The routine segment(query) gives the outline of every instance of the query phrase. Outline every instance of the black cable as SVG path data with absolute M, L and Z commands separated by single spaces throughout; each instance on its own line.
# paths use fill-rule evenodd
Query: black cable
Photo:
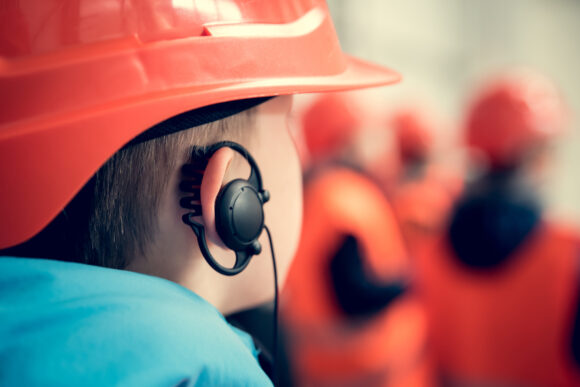
M 278 385 L 277 374 L 277 366 L 278 344 L 278 298 L 279 294 L 278 287 L 278 281 L 277 268 L 273 244 L 271 234 L 269 228 L 266 226 L 264 226 L 268 236 L 272 259 L 273 266 L 274 280 L 274 286 L 275 290 L 274 299 L 273 326 L 272 356 L 272 377 L 274 385 Z

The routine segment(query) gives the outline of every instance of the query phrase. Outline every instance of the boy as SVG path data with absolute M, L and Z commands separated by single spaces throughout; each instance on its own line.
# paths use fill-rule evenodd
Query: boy
M 272 296 L 272 268 L 267 252 L 259 253 L 257 242 L 264 220 L 272 231 L 282 281 L 298 241 L 301 208 L 300 175 L 296 153 L 285 126 L 292 93 L 376 86 L 397 81 L 396 73 L 346 56 L 341 52 L 325 3 L 321 0 L 257 1 L 86 3 L 63 1 L 9 3 L 1 17 L 11 31 L 1 35 L 0 96 L 3 108 L 0 131 L 0 179 L 2 188 L 0 248 L 7 257 L 0 259 L 0 385 L 266 385 L 270 383 L 256 361 L 257 352 L 248 336 L 228 325 L 222 316 L 259 303 Z M 246 190 L 255 191 L 253 211 L 242 211 L 242 217 L 257 215 L 257 232 L 247 247 L 233 249 L 241 262 L 231 263 L 232 245 L 225 239 L 220 219 L 225 189 L 234 178 L 245 178 L 251 173 Z M 241 269 L 239 274 L 224 277 L 214 266 Z M 247 229 L 233 218 L 233 233 L 245 234 Z M 223 141 L 239 143 L 217 147 Z M 264 184 L 255 184 L 260 173 Z M 241 190 L 236 198 L 248 198 Z

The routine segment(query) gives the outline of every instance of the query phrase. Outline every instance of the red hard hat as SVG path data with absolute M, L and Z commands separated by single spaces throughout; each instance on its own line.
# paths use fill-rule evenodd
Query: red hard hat
M 92 0 L 15 0 L 3 5 L 0 14 L 0 181 L 0 217 L 1 221 L 0 248 L 12 246 L 29 239 L 49 223 L 108 158 L 135 136 L 157 123 L 185 111 L 230 100 L 298 93 L 329 91 L 389 84 L 400 79 L 396 72 L 344 55 L 341 49 L 324 0 L 232 0 L 196 1 L 148 0 L 128 2 L 121 0 L 96 1 Z
M 481 152 L 488 160 L 491 165 L 496 167 L 516 165 L 526 151 L 558 135 L 565 129 L 566 109 L 562 98 L 554 84 L 545 77 L 530 71 L 526 71 L 502 77 L 489 84 L 478 94 L 469 111 L 466 124 L 466 141 L 469 146 Z
M 338 151 L 344 147 L 353 137 L 354 133 L 359 129 L 362 123 L 362 118 L 352 99 L 343 93 L 327 93 L 319 96 L 313 102 L 304 112 L 302 116 L 302 127 L 304 140 L 309 153 L 310 158 L 314 160 L 334 155 Z
M 435 130 L 432 126 L 418 109 L 405 108 L 395 112 L 390 118 L 390 123 L 389 127 L 392 127 L 395 132 L 398 143 L 401 160 L 404 163 L 414 160 L 426 158 L 431 150 L 434 142 L 434 134 Z

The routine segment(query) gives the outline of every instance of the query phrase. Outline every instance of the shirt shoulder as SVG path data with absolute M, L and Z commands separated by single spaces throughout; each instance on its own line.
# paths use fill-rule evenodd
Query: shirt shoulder
M 186 381 L 199 385 L 266 385 L 270 382 L 257 363 L 255 349 L 244 334 L 233 329 L 216 309 L 194 293 L 169 281 L 140 274 L 70 263 L 39 260 L 0 258 L 0 289 L 6 289 L 0 297 L 0 316 L 5 323 L 0 329 L 0 378 L 0 382 L 33 385 L 177 385 Z

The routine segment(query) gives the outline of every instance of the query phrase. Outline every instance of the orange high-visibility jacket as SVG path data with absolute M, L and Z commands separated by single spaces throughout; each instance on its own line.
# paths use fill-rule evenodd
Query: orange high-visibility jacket
M 483 383 L 477 385 L 528 386 L 580 386 L 580 379 L 572 361 L 572 332 L 577 304 L 580 255 L 580 236 L 568 228 L 541 220 L 534 230 L 507 260 L 490 271 L 468 267 L 458 260 L 446 237 L 437 238 L 419 254 L 417 264 L 421 286 L 421 293 L 428 315 L 433 354 L 443 376 L 460 384 Z
M 289 345 L 299 385 L 334 385 L 338 382 L 356 385 L 385 385 L 387 378 L 393 380 L 408 372 L 415 364 L 424 344 L 425 324 L 422 308 L 406 294 L 401 296 L 374 315 L 363 318 L 353 318 L 346 315 L 339 305 L 331 279 L 330 263 L 347 234 L 358 240 L 365 269 L 373 280 L 385 283 L 403 279 L 407 266 L 406 253 L 397 223 L 389 205 L 379 188 L 365 176 L 346 168 L 336 167 L 317 173 L 305 186 L 304 201 L 304 220 L 301 241 L 284 289 L 281 306 L 285 325 L 290 335 Z

